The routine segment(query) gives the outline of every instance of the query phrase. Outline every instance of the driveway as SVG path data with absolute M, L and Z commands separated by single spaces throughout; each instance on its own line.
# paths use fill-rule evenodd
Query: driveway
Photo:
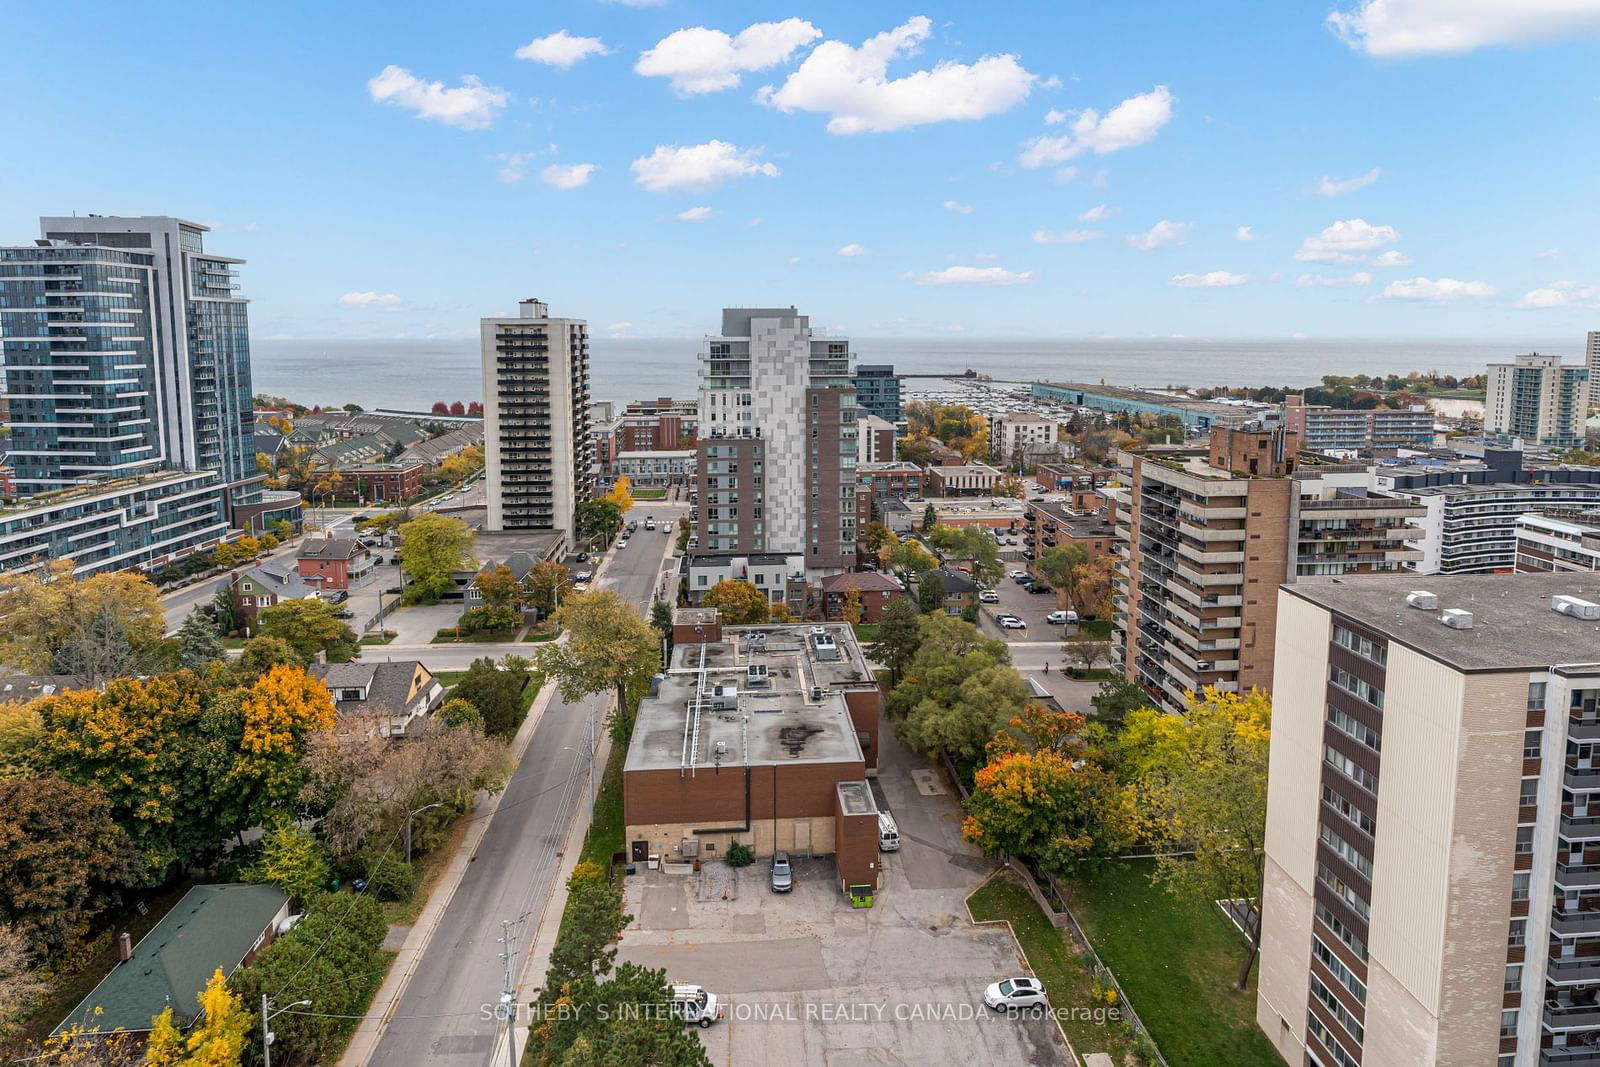
M 902 748 L 886 726 L 882 734 L 884 762 L 873 791 L 896 816 L 902 839 L 901 851 L 884 855 L 884 884 L 871 910 L 852 910 L 838 891 L 833 857 L 796 858 L 792 893 L 772 894 L 766 860 L 739 871 L 711 863 L 697 876 L 645 871 L 627 881 L 624 910 L 636 917 L 624 934 L 618 959 L 666 969 L 671 981 L 700 983 L 726 1002 L 726 1019 L 700 1034 L 713 1064 L 872 1065 L 901 1063 L 1050 1064 L 1070 1062 L 1053 1020 L 997 1017 L 981 1005 L 986 984 L 1026 970 L 1010 934 L 1004 928 L 971 924 L 963 899 L 992 869 L 993 864 L 960 838 L 957 800 L 937 773 Z
M 420 605 L 404 607 L 392 611 L 387 617 L 385 625 L 399 634 L 392 643 L 408 645 L 430 644 L 438 630 L 455 624 L 464 608 L 460 601 L 429 605 Z

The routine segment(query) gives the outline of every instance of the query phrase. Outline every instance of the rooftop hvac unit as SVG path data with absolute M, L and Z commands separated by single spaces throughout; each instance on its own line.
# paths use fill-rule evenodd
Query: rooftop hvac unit
M 813 686 L 811 689 L 811 698 L 813 702 L 821 702 L 823 695 L 823 689 L 819 686 Z
M 1409 606 L 1422 610 L 1432 610 L 1438 608 L 1438 598 L 1436 594 L 1426 591 L 1412 591 L 1406 594 L 1406 602 Z
M 716 755 L 720 757 L 726 755 L 727 751 L 727 742 L 723 740 L 716 741 L 714 750 Z
M 712 710 L 723 711 L 737 710 L 738 704 L 738 687 L 733 685 L 719 685 L 712 688 L 710 696 Z
M 1574 618 L 1586 620 L 1600 620 L 1600 604 L 1569 595 L 1558 595 L 1552 598 L 1551 606 L 1554 611 Z
M 752 664 L 747 666 L 746 679 L 746 686 L 751 689 L 770 688 L 771 684 L 768 667 L 764 664 Z
M 1473 616 L 1472 612 L 1460 609 L 1446 609 L 1440 614 L 1439 621 L 1443 624 L 1454 629 L 1463 630 L 1473 629 Z

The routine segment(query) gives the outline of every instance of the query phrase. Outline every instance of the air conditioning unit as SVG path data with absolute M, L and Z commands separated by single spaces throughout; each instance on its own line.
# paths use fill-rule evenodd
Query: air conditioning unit
M 764 688 L 769 688 L 771 684 L 768 668 L 765 664 L 752 664 L 747 667 L 746 678 L 746 687 L 751 689 Z
M 712 710 L 723 711 L 737 710 L 738 704 L 738 687 L 733 685 L 718 685 L 713 688 L 710 695 Z
M 1405 599 L 1409 606 L 1422 610 L 1432 610 L 1438 607 L 1438 596 L 1431 592 L 1421 590 L 1408 592 Z
M 1552 598 L 1551 605 L 1553 611 L 1575 618 L 1586 620 L 1600 620 L 1600 604 L 1573 596 L 1565 595 L 1558 595 Z
M 1439 621 L 1450 628 L 1461 630 L 1467 630 L 1473 627 L 1473 613 L 1462 609 L 1445 609 L 1439 617 Z

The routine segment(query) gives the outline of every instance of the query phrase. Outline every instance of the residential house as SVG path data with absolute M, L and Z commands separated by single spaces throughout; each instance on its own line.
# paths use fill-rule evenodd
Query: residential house
M 420 461 L 434 470 L 447 459 L 473 447 L 481 448 L 483 441 L 483 427 L 481 421 L 464 425 L 431 439 L 410 444 L 401 455 L 400 462 Z
M 337 469 L 342 481 L 337 495 L 342 499 L 350 499 L 376 504 L 385 502 L 398 503 L 414 498 L 422 493 L 424 476 L 428 468 L 419 460 L 403 460 L 395 462 L 362 462 L 343 465 Z
M 364 435 L 345 439 L 336 439 L 317 448 L 312 458 L 312 465 L 318 469 L 338 469 L 353 464 L 386 460 L 392 452 L 393 442 L 385 437 L 377 435 Z
M 992 496 L 998 483 L 1004 476 L 1000 470 L 986 464 L 968 464 L 957 466 L 933 466 L 928 469 L 928 480 L 930 495 L 942 497 L 974 496 Z
M 348 591 L 352 584 L 368 576 L 372 571 L 375 564 L 372 553 L 355 538 L 324 537 L 307 539 L 300 547 L 297 556 L 297 568 L 299 576 L 319 591 Z
M 686 585 L 690 604 L 698 606 L 701 597 L 720 582 L 729 580 L 747 582 L 767 595 L 772 604 L 785 603 L 797 619 L 803 616 L 806 599 L 805 565 L 803 556 L 778 553 L 701 553 L 682 557 L 679 574 Z
M 140 941 L 56 1027 L 56 1035 L 78 1024 L 105 1034 L 116 1030 L 139 1036 L 151 1030 L 152 1020 L 170 1006 L 175 1025 L 186 1030 L 199 1016 L 198 996 L 218 969 L 227 977 L 248 964 L 272 941 L 290 912 L 288 899 L 281 889 L 267 884 L 213 884 L 193 887 Z M 77 1040 L 94 1040 L 92 1034 Z
M 343 718 L 365 717 L 378 735 L 385 737 L 404 737 L 414 722 L 434 712 L 444 700 L 445 688 L 420 661 L 326 664 L 313 665 L 308 672 L 323 682 L 333 696 L 337 713 Z
M 824 578 L 821 583 L 825 618 L 832 620 L 842 619 L 848 595 L 852 590 L 859 595 L 862 610 L 861 623 L 879 623 L 889 605 L 904 595 L 904 591 L 897 580 L 875 571 L 845 572 Z
M 88 681 L 74 675 L 30 675 L 0 675 L 0 704 L 23 703 L 42 697 L 73 691 L 79 691 L 94 688 Z
M 947 614 L 958 615 L 969 606 L 975 606 L 978 584 L 965 572 L 945 567 L 929 572 L 938 578 L 944 593 L 944 606 Z
M 240 621 L 253 631 L 258 610 L 276 605 L 287 600 L 316 598 L 318 590 L 301 579 L 296 571 L 281 563 L 268 562 L 235 572 L 223 579 L 218 591 L 231 588 L 237 599 Z
M 517 583 L 526 591 L 530 589 L 529 581 L 532 571 L 538 560 L 530 553 L 519 551 L 510 554 L 502 560 L 487 559 L 464 588 L 463 597 L 469 606 L 476 606 L 482 602 L 483 596 L 478 580 L 503 564 L 509 569 Z

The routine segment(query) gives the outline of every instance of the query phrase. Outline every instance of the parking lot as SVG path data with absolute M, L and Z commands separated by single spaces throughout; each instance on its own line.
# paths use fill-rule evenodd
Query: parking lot
M 1046 615 L 1058 609 L 1058 596 L 1053 594 L 1030 594 L 1009 577 L 1002 577 L 994 588 L 1001 602 L 980 604 L 980 626 L 985 635 L 1012 641 L 1058 641 L 1067 633 L 1075 632 L 1075 628 L 1046 623 Z M 1026 630 L 1003 629 L 995 621 L 995 616 L 1005 613 L 1016 615 L 1026 623 Z M 1007 571 L 1027 569 L 1022 563 L 1007 563 Z
M 795 857 L 793 892 L 775 895 L 770 889 L 770 860 L 737 871 L 713 862 L 697 875 L 642 871 L 625 884 L 625 910 L 636 917 L 622 937 L 619 960 L 665 968 L 671 981 L 699 984 L 718 996 L 726 1008 L 725 1020 L 699 1033 L 714 1064 L 875 1065 L 890 1063 L 1049 1064 L 1070 1062 L 1052 1019 L 995 1015 L 981 1004 L 985 985 L 1027 969 L 1006 928 L 971 924 L 963 899 L 994 867 L 960 836 L 959 805 L 937 774 L 902 748 L 886 728 L 883 734 L 884 765 L 873 785 L 881 806 L 886 803 L 898 821 L 903 847 L 884 856 L 883 885 L 872 909 L 853 910 L 838 888 L 832 857 Z

